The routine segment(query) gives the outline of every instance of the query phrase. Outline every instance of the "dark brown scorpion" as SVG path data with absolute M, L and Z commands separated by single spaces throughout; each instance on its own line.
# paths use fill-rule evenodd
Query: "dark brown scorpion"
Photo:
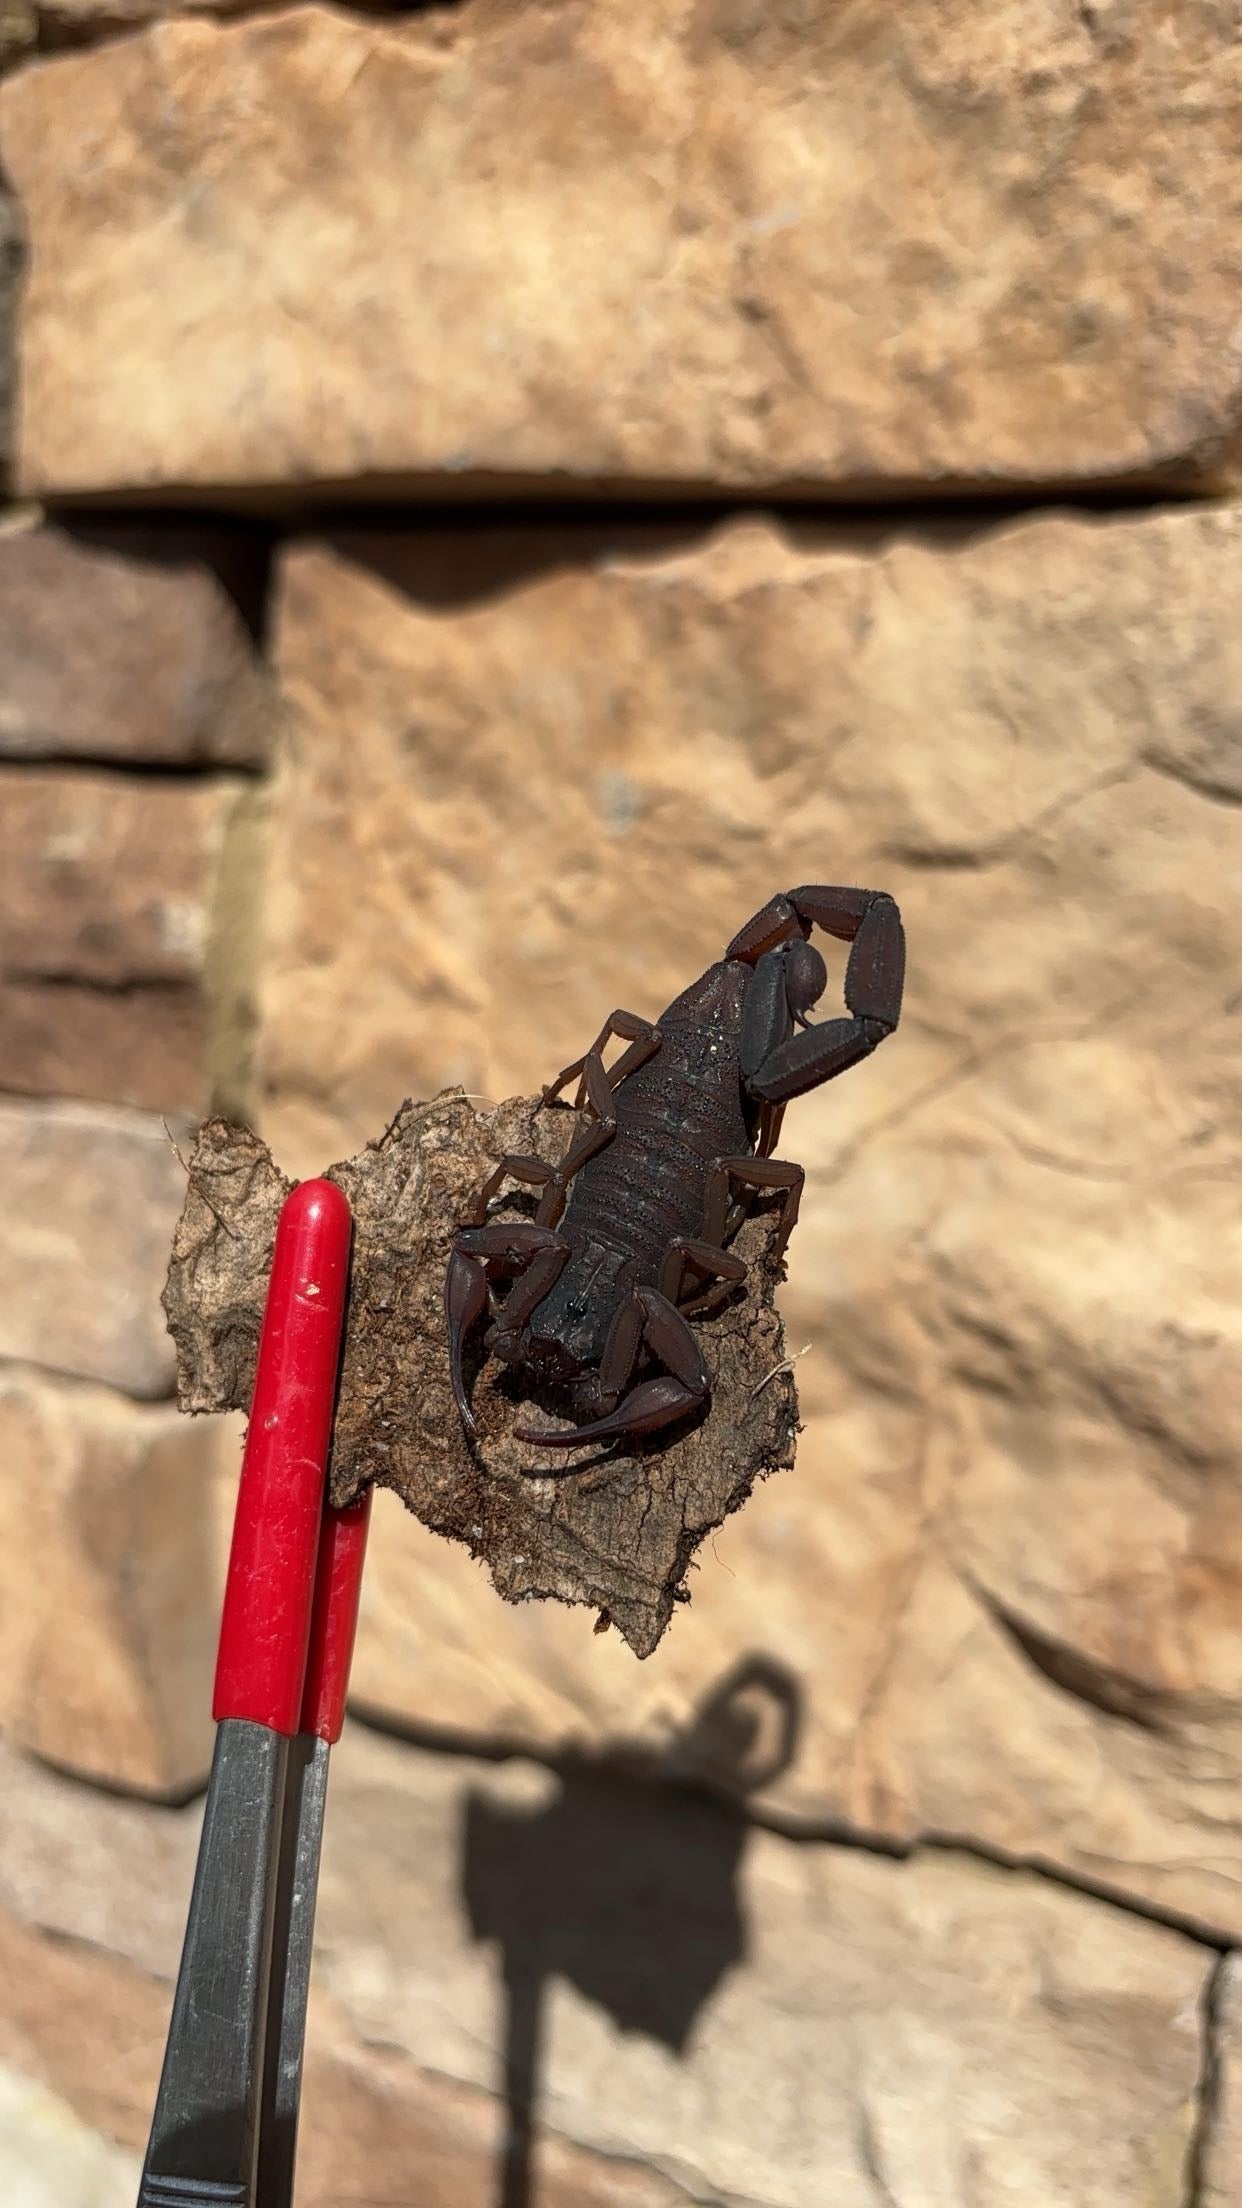
M 467 1433 L 477 1435 L 462 1373 L 466 1337 L 490 1307 L 486 1350 L 541 1383 L 564 1386 L 581 1425 L 551 1432 L 518 1431 L 518 1440 L 557 1447 L 650 1434 L 705 1404 L 711 1379 L 689 1317 L 716 1308 L 746 1277 L 746 1266 L 726 1245 L 746 1212 L 738 1192 L 779 1190 L 784 1206 L 773 1255 L 779 1258 L 798 1215 L 804 1168 L 772 1156 L 786 1103 L 855 1065 L 893 1031 L 900 1015 L 905 940 L 897 904 L 885 892 L 811 885 L 776 896 L 736 934 L 724 954 L 653 1023 L 620 1009 L 611 1014 L 591 1048 L 542 1091 L 548 1105 L 576 1078 L 584 1123 L 558 1167 L 535 1156 L 507 1155 L 489 1176 L 452 1247 L 445 1290 L 453 1390 Z M 813 924 L 851 945 L 843 984 L 848 1017 L 808 1023 L 828 980 L 824 961 L 808 939 Z M 534 1221 L 488 1221 L 488 1207 L 508 1177 L 542 1191 Z M 610 1036 L 628 1045 L 610 1070 L 601 1057 Z M 665 1370 L 630 1385 L 643 1357 Z M 503 1301 L 494 1294 L 497 1280 L 512 1282 Z

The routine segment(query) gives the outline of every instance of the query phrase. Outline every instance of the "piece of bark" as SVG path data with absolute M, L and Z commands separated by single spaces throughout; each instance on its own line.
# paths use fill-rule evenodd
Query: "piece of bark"
M 481 1334 L 475 1337 L 469 1383 L 480 1436 L 477 1449 L 467 1443 L 450 1387 L 442 1292 L 451 1237 L 492 1165 L 507 1151 L 560 1157 L 574 1122 L 572 1113 L 520 1097 L 480 1113 L 459 1093 L 447 1092 L 430 1103 L 406 1103 L 381 1139 L 327 1172 L 351 1201 L 355 1224 L 350 1299 L 329 1481 L 331 1500 L 342 1505 L 371 1482 L 391 1488 L 431 1530 L 461 1542 L 488 1566 L 495 1588 L 509 1602 L 544 1597 L 594 1606 L 615 1624 L 638 1657 L 652 1653 L 681 1599 L 691 1558 L 706 1534 L 745 1501 L 758 1478 L 792 1463 L 797 1422 L 796 1395 L 773 1297 L 780 1270 L 771 1260 L 771 1213 L 747 1220 L 735 1245 L 751 1266 L 746 1292 L 701 1328 L 714 1391 L 708 1411 L 693 1422 L 628 1448 L 591 1446 L 541 1465 L 538 1447 L 515 1440 L 513 1427 L 532 1415 L 521 1377 L 481 1356 Z M 247 1408 L 278 1212 L 290 1185 L 256 1135 L 216 1117 L 200 1129 L 163 1300 L 177 1351 L 179 1404 L 189 1412 Z M 550 1427 L 565 1424 L 564 1406 L 542 1397 Z M 517 1191 L 497 1212 L 521 1215 L 528 1201 Z

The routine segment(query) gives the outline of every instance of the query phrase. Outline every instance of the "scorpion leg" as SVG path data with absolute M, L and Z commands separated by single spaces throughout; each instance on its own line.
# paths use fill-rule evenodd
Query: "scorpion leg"
M 748 1267 L 741 1259 L 728 1252 L 688 1237 L 679 1237 L 668 1247 L 661 1273 L 658 1295 L 670 1306 L 685 1315 L 696 1313 L 720 1300 L 717 1292 L 697 1293 L 688 1306 L 679 1305 L 679 1295 L 687 1267 L 724 1285 L 725 1295 L 746 1279 Z M 601 1414 L 611 1413 L 630 1382 L 644 1338 L 645 1312 L 641 1291 L 635 1290 L 626 1298 L 611 1325 L 598 1370 L 598 1395 Z
M 568 1182 L 584 1163 L 615 1134 L 616 1118 L 611 1089 L 598 1055 L 589 1054 L 584 1063 L 584 1080 L 594 1120 L 575 1140 L 558 1167 L 538 1157 L 520 1154 L 506 1154 L 492 1171 L 476 1199 L 469 1225 L 476 1227 L 485 1224 L 489 1205 L 508 1177 L 542 1190 L 535 1220 L 541 1226 L 554 1227 L 564 1209 Z
M 621 1008 L 610 1014 L 588 1052 L 565 1068 L 552 1083 L 546 1084 L 542 1092 L 544 1105 L 549 1105 L 556 1101 L 562 1089 L 577 1078 L 581 1083 L 575 1107 L 581 1110 L 585 1095 L 585 1069 L 591 1056 L 600 1057 L 609 1039 L 615 1037 L 631 1044 L 606 1075 L 610 1089 L 615 1089 L 626 1078 L 658 1050 L 662 1038 L 659 1029 L 650 1022 Z
M 798 1214 L 805 1175 L 801 1164 L 769 1157 L 746 1156 L 718 1160 L 709 1175 L 705 1208 L 704 1235 L 707 1242 L 723 1242 L 740 1221 L 741 1213 L 730 1205 L 731 1184 L 735 1183 L 758 1191 L 776 1188 L 786 1192 L 778 1235 L 772 1252 L 774 1261 L 782 1256 Z
M 676 1238 L 669 1246 L 660 1275 L 659 1290 L 669 1303 L 689 1314 L 700 1315 L 713 1310 L 746 1278 L 748 1268 L 743 1260 L 719 1246 L 684 1236 Z M 717 1284 L 705 1291 L 701 1282 L 691 1299 L 684 1306 L 680 1301 L 685 1273 L 688 1267 Z
M 469 1222 L 469 1228 L 479 1228 L 485 1224 L 489 1205 L 507 1177 L 545 1191 L 548 1184 L 555 1179 L 555 1168 L 538 1157 L 516 1154 L 506 1154 L 490 1174 L 477 1196 Z
M 757 1141 L 757 1152 L 760 1157 L 768 1157 L 774 1153 L 779 1138 L 785 1110 L 784 1105 L 775 1105 L 764 1102 L 761 1110 Z
M 489 1269 L 503 1276 L 534 1272 L 541 1261 L 556 1260 L 550 1278 L 541 1276 L 540 1296 L 545 1293 L 568 1256 L 568 1247 L 548 1229 L 530 1222 L 501 1222 L 462 1229 L 455 1239 L 446 1274 L 445 1299 L 452 1389 L 464 1426 L 472 1439 L 478 1434 L 465 1391 L 462 1361 L 466 1339 L 489 1303 Z
M 610 1414 L 628 1386 L 642 1347 L 645 1313 L 637 1292 L 633 1290 L 621 1305 L 610 1327 L 598 1370 L 598 1406 L 602 1414 Z
M 557 1218 L 563 1208 L 568 1182 L 587 1160 L 610 1141 L 616 1132 L 617 1120 L 612 1088 L 598 1052 L 591 1051 L 583 1062 L 583 1084 L 592 1117 L 573 1142 L 554 1177 L 560 1198 L 550 1203 L 548 1194 L 540 1203 L 541 1220 L 548 1214 Z
M 634 1295 L 643 1312 L 641 1342 L 667 1369 L 666 1375 L 641 1382 L 629 1391 L 614 1411 L 586 1426 L 547 1432 L 518 1431 L 516 1438 L 536 1445 L 572 1448 L 584 1443 L 648 1434 L 683 1417 L 706 1402 L 710 1392 L 710 1377 L 696 1338 L 686 1319 L 656 1290 L 640 1286 Z
M 485 1338 L 486 1347 L 496 1356 L 506 1361 L 516 1361 L 521 1355 L 525 1328 L 534 1311 L 555 1283 L 569 1255 L 569 1245 L 548 1230 L 540 1230 L 549 1236 L 546 1243 L 534 1252 L 521 1276 L 510 1292 L 496 1321 Z

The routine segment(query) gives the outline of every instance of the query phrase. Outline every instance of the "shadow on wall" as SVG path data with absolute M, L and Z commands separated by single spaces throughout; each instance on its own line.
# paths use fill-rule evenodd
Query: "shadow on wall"
M 672 1770 L 681 1784 L 637 1784 L 601 1759 L 562 1769 L 559 1796 L 534 1811 L 507 1808 L 476 1792 L 467 1802 L 463 1851 L 463 1894 L 474 1935 L 498 1945 L 506 1990 L 504 2085 L 508 2122 L 506 2150 L 497 2193 L 498 2208 L 530 2208 L 532 2150 L 538 2101 L 542 2014 L 546 1982 L 557 1974 L 603 2008 L 622 2031 L 646 2033 L 679 2053 L 703 2004 L 747 1949 L 737 1878 L 748 1827 L 736 1807 L 693 1783 L 709 1771 L 716 1786 L 741 1795 L 771 1781 L 793 1761 L 801 1709 L 796 1682 L 782 1667 L 758 1656 L 743 1659 L 720 1681 L 658 1764 L 661 1780 Z

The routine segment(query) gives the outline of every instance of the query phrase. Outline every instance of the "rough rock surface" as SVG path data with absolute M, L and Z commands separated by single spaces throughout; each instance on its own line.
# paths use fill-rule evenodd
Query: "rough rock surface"
M 215 559 L 227 569 L 229 550 L 208 533 L 163 532 L 165 551 L 157 557 L 155 533 L 112 530 L 113 543 L 47 526 L 0 535 L 0 759 L 83 759 L 94 763 L 219 767 L 260 765 L 269 754 L 273 717 L 273 695 L 239 612 L 215 574 Z
M 66 1375 L 102 1381 L 141 1399 L 171 1393 L 175 1364 L 158 1302 L 169 1242 L 184 1194 L 185 1175 L 165 1126 L 144 1114 L 95 1106 L 0 1099 L 0 1185 L 5 1191 L 5 1233 L 0 1239 L 0 1358 L 29 1362 Z
M 799 0 L 639 0 L 619 13 L 578 0 L 477 1 L 394 21 L 311 7 L 231 24 L 181 20 L 19 73 L 0 94 L 0 130 L 33 241 L 22 350 L 21 481 L 35 492 L 222 486 L 258 490 L 332 481 L 383 489 L 428 479 L 790 486 L 855 494 L 907 487 L 1152 479 L 1209 485 L 1235 473 L 1240 415 L 1234 319 L 1240 264 L 1232 0 L 1161 0 L 1137 33 L 1128 7 L 993 1 L 965 12 L 939 0 L 808 8 Z
M 641 1678 L 605 1636 L 581 1660 L 576 1626 L 550 1608 L 503 1611 L 472 1566 L 393 1519 L 373 1547 L 357 1689 L 393 1716 L 541 1746 L 611 1737 L 659 1748 L 738 1653 L 764 1653 L 800 1683 L 800 1753 L 764 1796 L 772 1815 L 910 1839 L 958 1833 L 1236 1931 L 1242 1926 L 1242 1737 L 1237 1438 L 1242 1411 L 1237 1229 L 1226 1197 L 1242 1155 L 1242 1081 L 1232 978 L 1242 953 L 1235 886 L 1242 738 L 1237 587 L 1242 516 L 1211 509 L 1023 524 L 865 549 L 795 543 L 753 524 L 666 559 L 541 566 L 534 539 L 515 589 L 444 598 L 441 547 L 392 536 L 346 555 L 304 546 L 285 565 L 276 644 L 293 712 L 274 797 L 279 833 L 263 1021 L 267 1139 L 297 1172 L 358 1146 L 407 1093 L 529 1091 L 584 1048 L 614 1005 L 653 1015 L 775 886 L 811 879 L 863 880 L 899 894 L 912 962 L 902 1029 L 871 1062 L 790 1109 L 781 1148 L 809 1168 L 783 1303 L 807 1426 L 794 1479 L 771 1482 L 702 1552 L 692 1605 Z
M 942 2207 L 951 2200 L 1038 2202 L 1041 2208 L 1179 2208 L 1201 2114 L 1201 1998 L 1214 1957 L 1193 1941 L 1037 1878 L 934 1855 L 907 1863 L 755 1832 L 712 1803 L 610 1778 L 587 1763 L 560 1772 L 419 1753 L 349 1727 L 335 1754 L 319 1908 L 302 2168 L 311 2201 L 406 2199 L 411 2164 L 386 2188 L 421 2138 L 435 2149 L 428 2200 L 493 2201 L 504 2128 L 493 2102 L 506 2054 L 516 2094 L 510 2156 L 526 2145 L 520 2089 L 532 2088 L 548 2163 L 537 2197 L 610 2208 L 669 2208 L 685 2198 L 758 2208 Z M 166 2008 L 141 1973 L 167 1979 L 175 1965 L 198 1817 L 90 1794 L 5 1752 L 0 1759 L 0 1961 L 0 2020 L 17 2014 L 44 2078 L 91 2122 L 128 2142 L 142 2135 Z M 342 2151 L 330 2161 L 332 2131 L 361 2150 L 342 2193 Z
M 1242 2194 L 1242 1959 L 1235 1952 L 1221 1959 L 1210 2005 L 1214 2058 L 1207 2071 L 1206 2097 L 1207 2103 L 1202 2172 L 1202 2208 L 1229 2208 Z
M 230 15 L 250 11 L 251 0 L 34 0 L 35 29 L 43 52 L 55 53 L 67 46 L 87 45 L 170 18 L 204 15 Z M 266 0 L 257 0 L 258 7 L 264 5 Z
M 214 1489 L 232 1484 L 238 1448 L 228 1426 L 185 1423 L 171 1407 L 137 1406 L 100 1388 L 49 1381 L 35 1372 L 11 1367 L 0 1371 L 0 1484 L 7 1534 L 0 1556 L 0 1719 L 5 1735 L 58 1766 L 107 1785 L 159 1796 L 180 1796 L 203 1782 L 211 1755 L 210 1708 L 221 1573 Z
M 0 180 L 0 484 L 7 492 L 14 432 L 14 385 L 17 344 L 17 314 L 22 266 L 22 226 L 17 201 Z M 0 69 L 11 55 L 21 49 L 20 22 L 10 26 L 0 8 Z
M 6 2196 L 11 2208 L 130 2208 L 138 2186 L 141 2164 L 81 2122 L 70 2105 L 16 2068 L 0 2063 L 0 2143 L 4 2159 Z
M 105 2185 L 120 2164 L 131 2171 L 127 2191 L 115 2192 L 116 2208 L 132 2205 L 158 2079 L 183 1913 L 190 1880 L 197 1813 L 182 1818 L 175 1860 L 157 1862 L 149 1893 L 162 1920 L 157 1952 L 136 1964 L 127 1932 L 95 1927 L 100 1890 L 153 1871 L 131 1819 L 119 1832 L 88 1798 L 60 1796 L 55 1807 L 90 1839 L 73 1853 L 77 1908 L 67 1937 L 55 1909 L 47 1933 L 46 1891 L 19 1884 L 20 1907 L 0 1912 L 0 2051 L 17 2069 L 9 2108 L 0 2093 L 0 2147 L 8 2177 L 18 2156 L 47 2180 L 47 2189 L 5 2198 L 14 2208 L 114 2208 Z M 490 2095 L 418 2068 L 395 2052 L 360 2043 L 318 1989 L 311 2005 L 298 2146 L 299 2208 L 407 2203 L 412 2171 L 417 2173 L 419 2208 L 491 2208 L 504 2113 Z M 638 2164 L 592 2155 L 553 2136 L 544 2139 L 534 2165 L 539 2199 L 548 2208 L 682 2208 L 682 2190 Z M 67 2137 L 95 2183 L 79 2196 L 65 2189 L 74 2166 L 62 2151 Z M 77 2120 L 62 2128 L 59 2158 L 48 2135 L 51 2096 Z M 0 1862 L 0 1886 L 10 1887 L 8 1862 Z
M 38 39 L 39 27 L 36 17 L 34 0 L 0 0 L 0 71 L 6 73 L 28 55 Z
M 546 1598 L 595 1606 L 600 1629 L 612 1621 L 638 1656 L 650 1655 L 669 1623 L 696 1548 L 765 1474 L 792 1463 L 797 1404 L 772 1296 L 778 1274 L 766 1255 L 773 1222 L 759 1215 L 745 1222 L 733 1245 L 751 1268 L 747 1288 L 699 1328 L 714 1383 L 708 1412 L 631 1450 L 595 1443 L 554 1455 L 516 1437 L 515 1426 L 564 1430 L 564 1400 L 538 1392 L 472 1345 L 468 1380 L 479 1439 L 468 1443 L 452 1394 L 445 1333 L 444 1280 L 451 1240 L 496 1161 L 510 1154 L 559 1160 L 577 1123 L 572 1113 L 518 1099 L 487 1115 L 449 1094 L 427 1104 L 407 1104 L 380 1140 L 329 1173 L 348 1196 L 355 1224 L 349 1298 L 329 1476 L 332 1500 L 346 1504 L 370 1481 L 394 1489 L 425 1524 L 486 1562 L 497 1591 L 510 1603 Z M 178 1394 L 187 1412 L 248 1407 L 278 1208 L 289 1187 L 254 1134 L 215 1118 L 200 1131 L 163 1299 L 178 1353 Z M 490 1216 L 528 1216 L 527 1192 L 512 1187 Z
M 233 777 L 165 778 L 45 767 L 9 767 L 0 777 L 0 1085 L 11 1092 L 76 1096 L 176 1113 L 200 1112 L 210 1099 L 214 993 L 237 978 L 210 972 L 225 845 L 245 785 Z

